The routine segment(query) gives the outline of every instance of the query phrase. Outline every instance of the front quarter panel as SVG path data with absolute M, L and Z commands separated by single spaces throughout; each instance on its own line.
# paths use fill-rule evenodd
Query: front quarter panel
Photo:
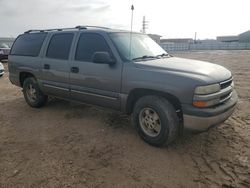
M 134 63 L 124 63 L 122 87 L 122 93 L 127 94 L 134 89 L 139 89 L 137 88 L 145 89 L 149 89 L 168 93 L 178 98 L 181 103 L 185 103 L 189 104 L 192 103 L 193 97 L 193 92 L 195 87 L 199 84 L 199 80 L 194 81 L 194 78 L 188 77 L 187 75 L 172 71 L 160 70 L 145 68 L 137 67 Z

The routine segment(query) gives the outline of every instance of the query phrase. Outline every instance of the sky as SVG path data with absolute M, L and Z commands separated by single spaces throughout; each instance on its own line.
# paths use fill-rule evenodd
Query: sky
M 194 38 L 195 32 L 197 32 L 197 39 L 214 39 L 218 36 L 225 35 L 237 35 L 250 29 L 250 13 L 249 9 L 250 5 L 250 0 L 122 0 L 32 0 L 0 0 L 0 16 L 1 20 L 0 33 L 0 37 L 15 37 L 27 30 L 32 29 L 42 29 L 66 27 L 73 27 L 79 25 L 95 25 L 109 27 L 117 29 L 121 29 L 130 30 L 131 16 L 131 5 L 134 4 L 133 21 L 133 31 L 140 31 L 142 28 L 142 20 L 144 15 L 148 23 L 147 33 L 159 34 L 164 38 Z

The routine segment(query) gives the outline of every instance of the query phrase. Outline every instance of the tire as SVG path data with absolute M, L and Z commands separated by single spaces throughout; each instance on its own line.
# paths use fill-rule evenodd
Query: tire
M 165 98 L 158 96 L 146 96 L 139 99 L 136 103 L 133 110 L 133 117 L 132 119 L 136 129 L 140 137 L 149 144 L 155 146 L 159 147 L 170 143 L 175 140 L 178 135 L 179 124 L 179 120 L 177 114 L 173 105 L 168 102 Z
M 2 75 L 4 74 L 0 75 L 0 77 L 4 76 Z
M 29 77 L 25 79 L 23 85 L 23 91 L 24 97 L 28 105 L 30 105 L 32 107 L 37 108 L 41 107 L 45 105 L 48 99 L 48 96 L 44 95 L 40 89 L 36 80 L 34 77 Z

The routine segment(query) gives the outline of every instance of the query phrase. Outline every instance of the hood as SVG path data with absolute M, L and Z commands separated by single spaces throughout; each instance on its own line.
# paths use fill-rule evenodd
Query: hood
M 203 61 L 173 57 L 169 57 L 171 58 L 158 59 L 141 61 L 139 62 L 135 62 L 135 63 L 138 68 L 142 68 L 155 70 L 162 71 L 168 71 L 175 72 L 179 74 L 183 74 L 191 76 L 204 81 L 207 83 L 217 83 L 228 79 L 232 76 L 230 71 L 224 67 L 219 65 Z

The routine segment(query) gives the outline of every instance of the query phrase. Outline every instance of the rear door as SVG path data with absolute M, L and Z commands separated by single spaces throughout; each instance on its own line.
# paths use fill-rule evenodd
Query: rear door
M 46 49 L 47 49 L 44 53 L 44 57 L 42 61 L 42 76 L 43 80 L 42 82 L 43 88 L 46 93 L 60 97 L 67 98 L 69 98 L 69 70 L 70 72 L 69 63 L 69 55 L 71 50 L 72 42 L 74 37 L 74 33 L 70 32 L 64 32 L 62 33 L 55 33 L 51 35 Z
M 101 64 L 97 64 L 92 62 L 92 57 L 95 52 L 108 52 L 114 60 L 116 51 L 114 49 L 111 42 L 107 36 L 97 33 L 93 33 L 83 32 L 79 34 L 75 49 L 75 56 L 72 58 L 70 66 L 71 66 L 70 79 L 71 97 L 73 100 L 77 100 L 102 106 L 118 109 L 120 108 L 120 99 L 119 95 L 121 88 L 121 80 L 122 62 L 116 58 L 116 62 L 115 65 Z

